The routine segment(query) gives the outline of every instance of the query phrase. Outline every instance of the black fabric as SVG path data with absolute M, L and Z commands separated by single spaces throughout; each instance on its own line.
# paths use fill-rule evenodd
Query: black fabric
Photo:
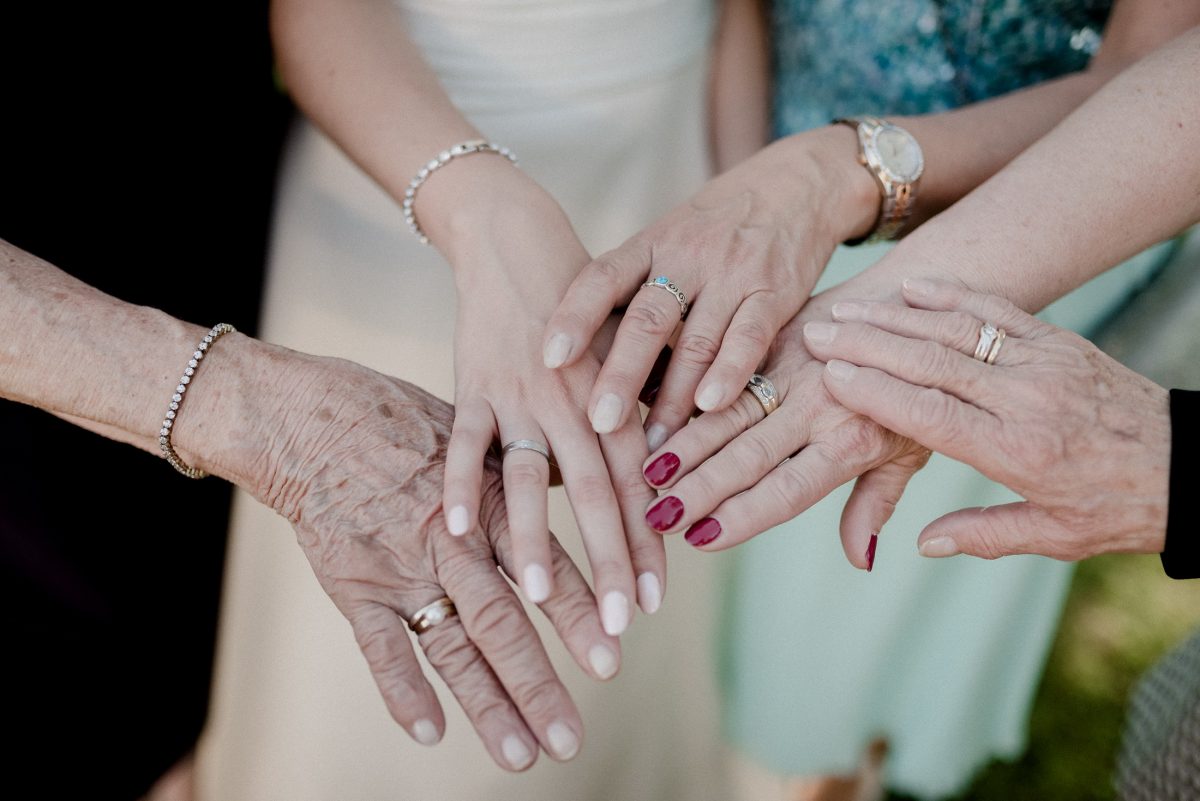
M 157 307 L 203 326 L 225 321 L 252 333 L 258 308 L 275 165 L 288 110 L 273 82 L 265 0 L 211 0 L 205 3 L 3 3 L 0 13 L 0 237 L 125 300 Z M 1 680 L 7 692 L 0 720 L 8 743 L 2 758 L 7 785 L 35 789 L 38 797 L 137 798 L 194 744 L 206 716 L 230 490 L 219 480 L 189 481 L 160 459 L 87 433 L 32 408 L 0 400 L 0 603 L 4 632 Z
M 1193 475 L 1188 464 L 1200 442 L 1200 392 L 1172 389 L 1170 393 L 1170 404 L 1172 435 L 1168 517 L 1165 547 L 1161 557 L 1164 569 L 1168 576 L 1178 579 L 1200 578 L 1200 508 L 1190 493 L 1195 490 L 1189 485 Z

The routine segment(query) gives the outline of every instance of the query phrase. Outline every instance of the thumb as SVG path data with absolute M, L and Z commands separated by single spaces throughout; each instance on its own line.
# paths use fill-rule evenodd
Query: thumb
M 1061 525 L 1042 509 L 1027 502 L 1016 502 L 997 506 L 962 509 L 943 516 L 929 524 L 918 537 L 918 550 L 925 557 L 944 557 L 964 554 L 990 559 L 1017 554 L 1036 554 L 1054 556 L 1055 533 L 1061 533 Z
M 920 448 L 862 474 L 856 481 L 842 514 L 840 527 L 842 543 L 848 560 L 855 566 L 869 571 L 873 569 L 878 534 L 894 512 L 897 503 L 911 478 L 929 460 L 930 450 Z

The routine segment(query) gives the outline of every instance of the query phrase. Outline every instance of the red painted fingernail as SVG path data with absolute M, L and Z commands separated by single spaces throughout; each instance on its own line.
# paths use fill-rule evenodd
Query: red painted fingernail
M 709 544 L 720 536 L 722 529 L 719 521 L 711 517 L 706 517 L 695 523 L 689 528 L 685 535 L 687 542 L 696 548 Z
M 672 352 L 671 348 L 667 346 L 662 349 L 655 362 L 639 395 L 639 401 L 648 406 L 652 405 L 661 387 L 662 380 L 668 366 Z
M 684 513 L 684 505 L 679 499 L 673 496 L 665 496 L 648 510 L 645 515 L 647 523 L 656 530 L 662 532 L 671 529 L 682 517 Z
M 660 486 L 670 479 L 677 471 L 681 463 L 679 458 L 675 453 L 667 452 L 658 457 L 645 468 L 644 473 L 647 481 L 654 486 Z
M 867 567 L 867 571 L 870 572 L 873 570 L 873 566 L 875 559 L 878 538 L 878 534 L 872 534 L 866 551 Z

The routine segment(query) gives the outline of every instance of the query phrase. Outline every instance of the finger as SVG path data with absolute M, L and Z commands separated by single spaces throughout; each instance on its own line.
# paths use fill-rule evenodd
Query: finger
M 719 451 L 676 482 L 669 493 L 656 500 L 646 511 L 645 520 L 652 529 L 665 534 L 685 529 L 729 498 L 753 486 L 793 453 L 807 444 L 808 432 L 807 418 L 789 408 L 782 408 L 744 431 Z
M 845 361 L 831 360 L 823 373 L 824 385 L 837 401 L 847 408 L 870 418 L 883 427 L 914 440 L 926 447 L 986 470 L 994 457 L 989 443 L 995 440 L 999 425 L 991 414 L 937 389 L 916 386 L 876 369 L 856 366 Z
M 651 265 L 649 244 L 635 237 L 614 250 L 602 255 L 586 265 L 573 282 L 547 324 L 543 344 L 544 365 L 552 369 L 572 364 L 587 351 L 592 339 L 614 309 L 625 304 L 645 280 Z
M 589 415 L 594 431 L 602 434 L 611 433 L 624 424 L 636 406 L 636 400 L 661 350 L 667 343 L 681 319 L 681 307 L 675 295 L 665 289 L 651 286 L 641 288 L 629 303 L 611 348 L 596 379 L 589 403 Z
M 899 379 L 915 385 L 940 389 L 979 406 L 986 406 L 985 400 L 998 394 L 1004 377 L 994 367 L 936 342 L 901 337 L 870 325 L 859 323 L 838 323 L 810 322 L 804 326 L 805 342 L 814 356 L 824 361 L 841 360 L 860 366 L 882 370 Z
M 1035 339 L 1055 333 L 1056 329 L 1018 308 L 1006 299 L 991 295 L 986 295 L 969 290 L 959 284 L 936 279 L 910 279 L 903 282 L 902 291 L 905 301 L 916 307 L 931 310 L 951 311 L 955 310 L 965 312 L 1021 338 Z
M 734 401 L 765 357 L 768 350 L 786 319 L 781 318 L 777 301 L 767 294 L 757 293 L 747 298 L 741 305 L 725 333 L 719 353 L 701 382 L 696 397 L 696 406 L 705 411 L 722 408 Z
M 578 568 L 553 535 L 550 542 L 555 591 L 540 607 L 552 624 L 577 663 L 597 679 L 606 680 L 616 675 L 620 662 L 620 642 L 603 631 L 594 594 Z M 515 575 L 511 544 L 503 503 L 488 504 L 487 490 L 481 520 L 490 538 L 497 561 L 511 575 Z
M 636 581 L 636 601 L 644 613 L 653 614 L 660 608 L 666 587 L 666 554 L 663 538 L 647 528 L 644 522 L 644 510 L 655 494 L 644 482 L 641 465 L 646 455 L 646 440 L 638 422 L 635 418 L 618 431 L 600 438 L 601 447 L 618 500 L 629 554 Z
M 869 469 L 881 459 L 883 439 L 881 430 L 876 437 L 863 437 L 862 432 L 879 430 L 865 425 L 845 425 L 828 440 L 816 441 L 773 470 L 750 489 L 726 500 L 708 515 L 692 524 L 685 535 L 688 542 L 701 550 L 712 551 L 733 547 L 803 512 L 845 482 Z
M 635 584 L 632 563 L 616 495 L 596 437 L 580 425 L 560 432 L 552 430 L 551 435 L 557 453 L 562 454 L 559 464 L 568 498 L 578 523 L 590 566 L 604 630 L 613 637 L 622 634 L 631 620 Z
M 372 674 L 391 715 L 416 741 L 424 745 L 433 745 L 440 741 L 445 727 L 443 712 L 432 687 L 424 675 L 413 651 L 405 623 L 393 609 L 374 603 L 365 603 L 347 613 L 356 640 L 367 661 Z
M 1061 524 L 1045 511 L 1027 502 L 1015 502 L 998 506 L 965 509 L 950 513 L 930 523 L 918 537 L 918 549 L 923 556 L 936 558 L 965 554 L 990 559 L 1017 554 L 1039 554 L 1056 558 L 1080 558 L 1061 551 L 1055 545 L 1056 541 L 1068 541 Z
M 670 488 L 680 479 L 747 430 L 764 419 L 764 409 L 750 392 L 746 391 L 730 406 L 718 411 L 702 414 L 668 439 L 648 458 L 643 466 L 644 479 L 650 486 L 660 489 Z
M 848 560 L 857 567 L 872 571 L 874 566 L 878 536 L 891 516 L 909 480 L 928 460 L 930 453 L 927 449 L 921 449 L 868 471 L 858 478 L 843 510 L 840 527 L 842 543 Z
M 450 684 L 450 675 L 469 674 L 476 683 L 484 682 L 483 668 L 500 687 L 487 686 L 487 693 L 471 692 L 469 702 L 461 700 L 465 710 L 487 742 L 499 743 L 500 756 L 514 769 L 521 770 L 534 762 L 537 745 L 522 737 L 508 711 L 512 704 L 526 725 L 525 736 L 531 732 L 553 758 L 565 761 L 577 754 L 583 730 L 579 714 L 565 687 L 561 684 L 525 611 L 488 554 L 488 559 L 469 555 L 438 562 L 438 579 L 458 610 L 458 616 L 429 629 L 420 636 L 427 655 Z M 499 717 L 500 723 L 493 723 L 490 716 Z
M 736 302 L 718 294 L 716 300 L 697 301 L 684 324 L 676 343 L 659 392 L 646 422 L 646 436 L 651 448 L 656 449 L 671 435 L 687 424 L 696 407 L 695 398 L 699 384 L 720 351 L 722 339 L 737 309 Z
M 510 534 L 516 571 L 514 575 L 527 599 L 536 604 L 545 601 L 553 591 L 549 543 L 548 514 L 548 493 L 550 473 L 548 459 L 540 453 L 528 448 L 503 453 L 502 474 Z M 505 416 L 501 423 L 501 440 L 506 444 L 521 440 L 529 440 L 546 446 L 547 440 L 538 424 L 523 414 L 513 417 Z
M 483 468 L 485 456 L 495 437 L 496 425 L 490 408 L 486 403 L 467 401 L 457 406 L 446 457 L 443 497 L 443 507 L 447 528 L 452 535 L 461 536 L 477 525 Z

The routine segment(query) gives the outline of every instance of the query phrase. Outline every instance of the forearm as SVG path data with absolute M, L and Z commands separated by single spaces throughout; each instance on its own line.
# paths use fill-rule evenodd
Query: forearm
M 716 173 L 723 172 L 762 148 L 768 142 L 770 123 L 770 63 L 766 11 L 762 0 L 724 0 L 712 57 L 709 85 L 709 118 L 710 147 Z
M 411 179 L 432 158 L 455 143 L 485 137 L 457 110 L 406 31 L 398 9 L 389 0 L 272 0 L 272 35 L 282 76 L 293 97 L 304 113 L 400 204 Z M 505 159 L 489 155 L 470 156 L 440 172 L 421 188 L 417 212 L 423 231 L 443 251 L 464 232 L 478 225 L 477 208 L 489 201 L 488 187 L 501 191 L 503 182 L 518 175 Z
M 158 432 L 179 377 L 206 328 L 181 321 L 155 309 L 124 303 L 86 285 L 45 262 L 0 239 L 0 397 L 35 406 L 95 432 L 157 454 Z M 268 371 L 250 366 L 251 352 L 264 346 L 246 337 L 226 334 L 213 348 L 213 363 L 203 362 L 181 410 L 174 445 L 184 460 L 248 487 L 252 482 L 248 467 L 266 441 L 254 433 L 247 389 Z M 242 431 L 234 431 L 239 420 L 247 423 Z
M 1148 246 L 1174 234 L 1200 218 L 1200 127 L 1197 123 L 1200 102 L 1200 31 L 1197 27 L 1119 75 L 1050 133 L 980 188 L 906 239 L 874 267 L 836 291 L 886 299 L 896 298 L 903 278 L 926 275 L 956 280 L 976 290 L 1005 296 L 1026 310 L 1036 310 Z

